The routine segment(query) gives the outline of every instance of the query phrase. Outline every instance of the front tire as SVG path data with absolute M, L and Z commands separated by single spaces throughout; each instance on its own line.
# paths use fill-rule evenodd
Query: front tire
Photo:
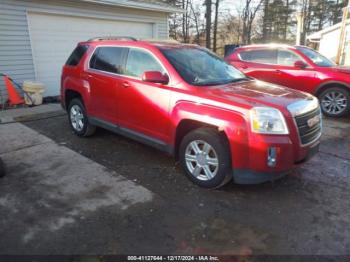
M 231 156 L 228 144 L 225 138 L 218 132 L 214 129 L 210 128 L 199 128 L 186 135 L 181 142 L 179 153 L 180 163 L 188 178 L 194 183 L 202 187 L 209 188 L 217 188 L 222 186 L 229 182 L 232 178 Z
M 323 114 L 330 117 L 341 117 L 347 114 L 350 110 L 350 94 L 348 90 L 338 87 L 330 87 L 323 91 L 319 96 L 319 98 Z
M 68 117 L 70 125 L 74 133 L 78 136 L 82 137 L 86 137 L 90 136 L 94 134 L 96 130 L 96 126 L 90 124 L 87 116 L 85 108 L 81 100 L 77 98 L 74 98 L 70 103 L 68 109 Z

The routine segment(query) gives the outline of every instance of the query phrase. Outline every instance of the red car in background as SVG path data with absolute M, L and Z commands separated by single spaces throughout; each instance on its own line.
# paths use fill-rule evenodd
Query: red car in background
M 304 46 L 295 46 L 267 44 L 263 45 L 252 45 L 235 48 L 233 52 L 225 57 L 225 60 L 239 69 L 247 75 L 260 80 L 284 86 L 313 94 L 319 98 L 322 110 L 325 115 L 333 117 L 338 117 L 346 115 L 350 110 L 350 68 L 337 66 L 331 61 L 314 50 Z

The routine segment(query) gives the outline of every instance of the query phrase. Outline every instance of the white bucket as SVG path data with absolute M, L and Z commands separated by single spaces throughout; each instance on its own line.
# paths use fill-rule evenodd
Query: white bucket
M 42 94 L 43 94 L 45 90 L 45 86 L 41 83 L 29 81 L 24 81 L 23 85 L 23 89 L 26 93 L 27 95 L 24 96 L 25 100 L 25 103 L 28 105 L 41 105 L 43 101 L 43 97 Z

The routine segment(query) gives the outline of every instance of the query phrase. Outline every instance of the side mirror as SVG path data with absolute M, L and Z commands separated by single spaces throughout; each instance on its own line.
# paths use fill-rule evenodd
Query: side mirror
M 168 75 L 162 73 L 158 71 L 147 71 L 143 73 L 142 80 L 145 82 L 157 83 L 162 84 L 167 84 L 169 83 L 169 79 Z
M 301 69 L 303 69 L 307 67 L 307 64 L 304 62 L 300 60 L 299 60 L 294 63 L 294 67 Z

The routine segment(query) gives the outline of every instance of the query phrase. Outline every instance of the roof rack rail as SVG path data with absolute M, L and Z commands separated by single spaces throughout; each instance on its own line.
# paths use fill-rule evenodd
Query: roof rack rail
M 140 39 L 140 41 L 144 41 L 154 43 L 154 42 L 157 43 L 164 43 L 175 44 L 179 44 L 180 42 L 174 39 L 168 38 L 170 39 L 157 39 L 153 38 L 149 39 L 145 38 L 146 39 Z
M 101 37 L 95 37 L 88 40 L 88 42 L 100 41 L 107 40 L 117 40 L 134 41 L 138 41 L 137 39 L 133 37 L 123 36 L 105 36 Z

